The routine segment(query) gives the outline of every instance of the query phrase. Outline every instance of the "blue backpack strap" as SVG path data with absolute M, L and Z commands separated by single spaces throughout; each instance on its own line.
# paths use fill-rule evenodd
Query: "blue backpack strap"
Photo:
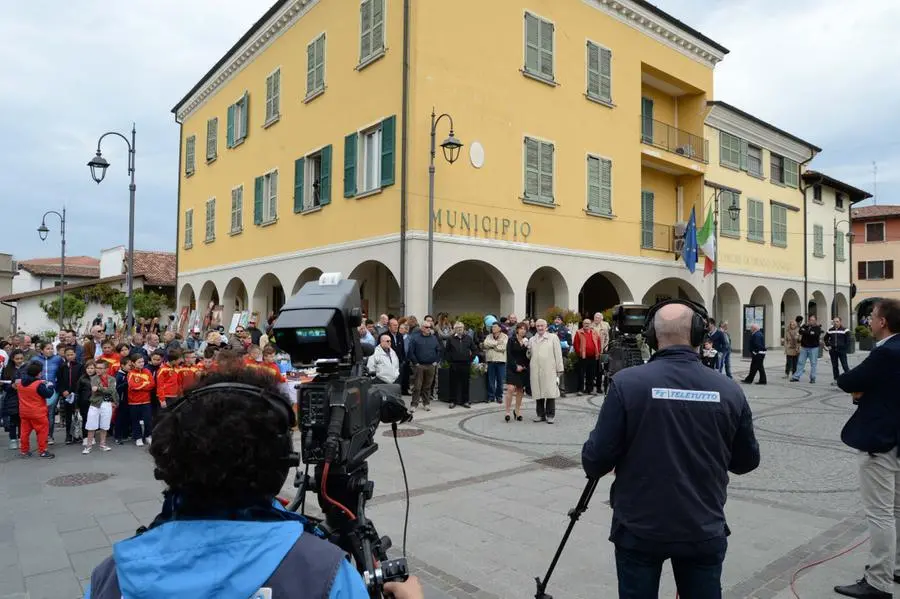
M 93 570 L 90 581 L 91 599 L 121 599 L 122 596 L 119 588 L 115 564 L 112 555 L 104 560 Z

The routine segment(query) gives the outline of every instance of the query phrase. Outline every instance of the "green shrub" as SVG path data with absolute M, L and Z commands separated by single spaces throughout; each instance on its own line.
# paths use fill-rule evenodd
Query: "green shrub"
M 855 329 L 855 336 L 857 340 L 871 337 L 872 333 L 869 327 L 864 325 L 858 325 Z

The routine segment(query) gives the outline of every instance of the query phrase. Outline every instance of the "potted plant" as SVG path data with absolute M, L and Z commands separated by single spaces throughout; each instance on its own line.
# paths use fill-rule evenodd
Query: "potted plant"
M 864 325 L 858 325 L 855 329 L 855 337 L 858 343 L 858 348 L 863 351 L 870 351 L 874 348 L 875 342 L 870 329 Z
M 460 322 L 464 324 L 467 330 L 473 331 L 476 335 L 482 331 L 484 327 L 484 314 L 477 313 L 471 312 L 473 313 L 464 313 L 457 316 L 454 322 Z
M 479 363 L 470 365 L 469 392 L 470 403 L 487 403 L 487 364 L 480 362 Z M 438 395 L 437 400 L 445 402 L 448 402 L 450 397 L 449 380 L 449 363 L 445 361 L 440 364 L 438 371 Z

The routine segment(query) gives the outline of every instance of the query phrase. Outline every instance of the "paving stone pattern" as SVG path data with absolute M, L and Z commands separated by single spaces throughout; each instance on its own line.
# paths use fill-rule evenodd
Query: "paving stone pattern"
M 409 477 L 411 499 L 408 542 L 410 568 L 421 578 L 429 599 L 521 599 L 534 595 L 534 576 L 543 575 L 568 522 L 567 511 L 577 503 L 586 481 L 578 465 L 581 445 L 594 424 L 603 396 L 569 397 L 559 401 L 555 425 L 530 423 L 534 402 L 525 401 L 526 422 L 504 422 L 502 408 L 493 404 L 453 410 L 439 404 L 430 412 L 417 412 L 415 422 L 407 427 L 425 433 L 400 439 Z M 839 430 L 853 409 L 847 396 L 831 386 L 830 363 L 821 361 L 817 385 L 790 383 L 782 378 L 783 356 L 775 350 L 768 356 L 769 386 L 746 386 L 764 458 L 758 471 L 732 480 L 726 509 L 732 531 L 722 580 L 727 598 L 789 599 L 791 581 L 800 566 L 836 553 L 866 538 L 866 531 L 859 504 L 854 452 L 839 442 Z M 93 568 L 109 554 L 113 544 L 130 536 L 159 512 L 162 486 L 153 477 L 147 449 L 128 446 L 82 456 L 79 448 L 56 445 L 57 460 L 19 460 L 12 451 L 0 450 L 0 599 L 73 599 L 80 596 Z M 611 477 L 601 480 L 587 513 L 577 525 L 547 592 L 561 599 L 611 598 L 617 596 L 613 549 L 607 539 L 611 512 L 607 501 Z M 393 537 L 392 556 L 401 555 L 406 494 L 392 438 L 377 435 L 381 448 L 369 461 L 377 492 L 368 509 L 380 533 Z M 831 586 L 856 580 L 866 562 L 866 543 L 860 548 L 821 567 L 806 570 L 796 577 L 796 589 L 803 599 L 832 596 Z M 74 487 L 48 485 L 55 477 L 94 473 L 111 475 L 107 480 Z M 676 596 L 670 567 L 664 568 L 660 597 Z M 746 374 L 749 362 L 733 360 L 737 374 Z M 851 356 L 851 367 L 864 356 Z M 284 493 L 294 491 L 289 478 Z

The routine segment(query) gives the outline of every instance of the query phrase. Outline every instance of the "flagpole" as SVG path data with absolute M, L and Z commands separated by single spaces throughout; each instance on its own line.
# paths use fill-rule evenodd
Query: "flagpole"
M 718 232 L 719 228 L 718 224 L 719 210 L 718 194 L 720 193 L 717 189 L 713 194 L 714 210 L 713 234 L 715 243 L 714 248 L 714 258 L 713 269 L 714 279 L 713 302 L 713 317 L 719 322 L 719 308 L 718 285 L 718 259 L 719 245 Z

